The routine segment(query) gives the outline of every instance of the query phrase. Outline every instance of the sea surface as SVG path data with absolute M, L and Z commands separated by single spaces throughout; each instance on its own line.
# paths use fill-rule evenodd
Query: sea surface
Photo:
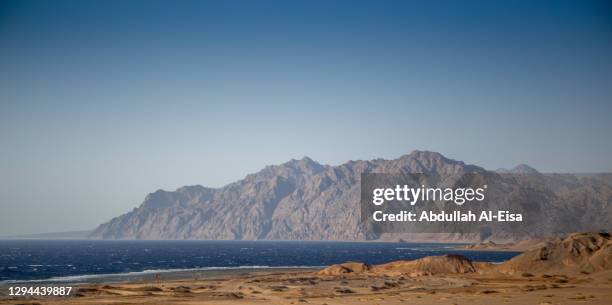
M 65 240 L 0 240 L 0 284 L 7 284 L 25 282 L 58 282 L 85 283 L 111 281 L 125 281 L 151 278 L 156 274 L 162 274 L 164 278 L 180 276 L 184 272 L 189 272 L 191 276 L 203 276 L 225 272 L 245 272 L 245 270 L 259 270 L 279 268 L 321 268 L 332 264 L 354 261 L 376 264 L 402 259 L 414 259 L 430 255 L 461 254 L 475 261 L 500 262 L 507 260 L 518 254 L 517 252 L 466 251 L 453 249 L 457 244 L 391 243 L 361 242 L 289 242 L 253 241 L 119 241 Z

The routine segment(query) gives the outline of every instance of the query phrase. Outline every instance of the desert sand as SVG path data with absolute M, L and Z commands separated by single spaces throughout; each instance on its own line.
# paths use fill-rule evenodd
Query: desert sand
M 28 299 L 0 296 L 0 304 L 217 304 L 421 304 L 581 304 L 612 304 L 612 240 L 608 234 L 585 233 L 572 235 L 564 239 L 524 253 L 502 264 L 496 264 L 473 262 L 462 256 L 454 255 L 428 257 L 411 261 L 398 261 L 372 266 L 357 262 L 334 265 L 322 270 L 314 270 L 279 272 L 254 272 L 245 274 L 203 279 L 178 280 L 165 282 L 122 283 L 78 286 L 70 297 L 59 298 L 32 298 Z

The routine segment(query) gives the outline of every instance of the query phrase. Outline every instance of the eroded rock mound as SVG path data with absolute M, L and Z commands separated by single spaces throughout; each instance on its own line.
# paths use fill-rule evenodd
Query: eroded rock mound
M 319 275 L 333 276 L 351 274 L 361 274 L 366 272 L 370 270 L 371 266 L 363 263 L 355 262 L 347 262 L 347 263 L 332 265 L 316 273 Z
M 548 243 L 543 247 L 526 252 L 506 262 L 499 266 L 500 270 L 507 273 L 526 272 L 545 273 L 590 273 L 612 269 L 612 236 L 608 233 L 575 233 L 562 240 Z
M 334 276 L 353 274 L 364 274 L 366 273 L 374 275 L 403 275 L 416 276 L 425 275 L 448 274 L 471 273 L 476 272 L 476 268 L 472 261 L 465 257 L 460 255 L 445 255 L 441 256 L 431 256 L 409 261 L 401 260 L 379 265 L 370 266 L 363 263 L 350 262 L 330 266 L 318 272 L 317 275 Z
M 465 257 L 460 255 L 444 255 L 442 256 L 431 256 L 409 261 L 396 261 L 385 264 L 374 266 L 373 271 L 377 273 L 386 274 L 405 274 L 413 276 L 424 275 L 447 274 L 470 273 L 476 272 L 476 268 L 472 261 Z

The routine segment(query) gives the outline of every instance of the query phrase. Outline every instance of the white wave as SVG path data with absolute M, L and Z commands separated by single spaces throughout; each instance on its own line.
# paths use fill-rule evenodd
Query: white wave
M 83 275 L 64 276 L 60 277 L 54 277 L 46 279 L 28 280 L 10 280 L 0 281 L 0 284 L 27 283 L 48 282 L 81 282 L 92 279 L 110 277 L 125 277 L 161 273 L 183 272 L 202 271 L 229 270 L 235 270 L 270 269 L 302 269 L 323 268 L 327 266 L 239 266 L 235 267 L 211 267 L 166 269 L 149 269 L 141 271 L 137 271 L 122 273 L 87 274 Z

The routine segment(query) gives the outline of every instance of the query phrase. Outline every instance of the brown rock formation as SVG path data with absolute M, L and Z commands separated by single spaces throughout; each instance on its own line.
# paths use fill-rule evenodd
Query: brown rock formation
M 528 251 L 510 260 L 499 266 L 500 271 L 510 273 L 521 272 L 544 273 L 591 273 L 612 269 L 612 238 L 610 234 L 606 233 L 574 233 L 562 240 L 554 242 L 550 242 L 541 248 Z
M 348 262 L 346 263 L 333 265 L 326 268 L 316 273 L 319 275 L 335 276 L 339 275 L 352 274 L 361 274 L 370 270 L 372 268 L 368 265 L 363 263 L 355 262 Z

